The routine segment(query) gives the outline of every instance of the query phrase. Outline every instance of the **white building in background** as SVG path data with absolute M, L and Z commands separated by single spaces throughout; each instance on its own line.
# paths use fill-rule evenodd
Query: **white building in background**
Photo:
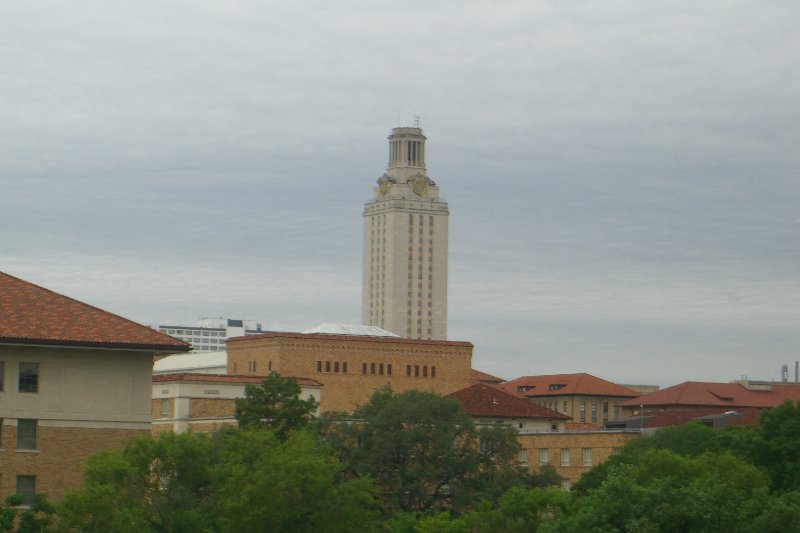
M 178 373 L 219 374 L 227 374 L 227 351 L 220 351 L 196 352 L 189 352 L 191 353 L 170 355 L 155 362 L 153 366 L 153 374 L 158 375 Z
M 397 127 L 388 138 L 390 147 L 388 167 L 374 189 L 374 198 L 365 204 L 364 213 L 362 313 L 362 324 L 381 327 L 404 338 L 447 340 L 448 221 L 449 217 L 448 205 L 439 196 L 439 187 L 427 175 L 425 160 L 425 136 L 419 127 Z
M 194 351 L 224 351 L 226 338 L 262 333 L 262 324 L 252 320 L 248 320 L 221 318 L 203 318 L 194 326 L 183 326 L 159 325 L 156 329 L 173 337 L 182 340 L 191 344 Z

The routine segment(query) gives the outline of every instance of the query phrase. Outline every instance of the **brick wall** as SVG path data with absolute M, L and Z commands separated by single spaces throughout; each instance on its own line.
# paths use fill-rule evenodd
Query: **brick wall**
M 373 392 L 388 384 L 397 392 L 413 388 L 445 395 L 470 385 L 472 345 L 464 342 L 432 341 L 417 341 L 405 339 L 386 339 L 366 337 L 295 335 L 291 336 L 259 336 L 238 339 L 228 344 L 228 373 L 266 375 L 270 369 L 283 375 L 312 378 L 322 383 L 320 412 L 351 411 L 358 405 L 365 403 Z
M 2 425 L 0 456 L 0 500 L 16 492 L 16 475 L 36 475 L 36 491 L 46 493 L 51 501 L 57 502 L 63 497 L 66 487 L 78 488 L 83 480 L 82 471 L 86 461 L 90 456 L 102 450 L 123 448 L 126 443 L 137 436 L 148 435 L 148 430 L 47 427 L 39 423 L 36 432 L 36 450 L 28 451 L 16 451 L 17 429 L 15 425 Z
M 598 432 L 535 433 L 518 435 L 518 439 L 523 449 L 527 450 L 527 460 L 530 471 L 537 471 L 540 465 L 540 449 L 548 449 L 549 461 L 560 475 L 569 481 L 570 485 L 578 480 L 583 473 L 589 470 L 591 466 L 584 466 L 583 449 L 591 449 L 592 465 L 599 464 L 606 460 L 613 453 L 615 448 L 620 448 L 629 441 L 638 437 L 638 433 L 634 432 Z M 569 466 L 562 465 L 561 449 L 569 449 Z

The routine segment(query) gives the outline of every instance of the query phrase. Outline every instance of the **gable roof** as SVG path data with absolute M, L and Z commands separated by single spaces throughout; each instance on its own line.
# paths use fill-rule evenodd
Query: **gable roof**
M 178 352 L 191 350 L 189 344 L 150 328 L 4 273 L 0 272 L 0 344 L 16 344 L 107 348 Z
M 446 397 L 455 399 L 461 403 L 462 409 L 466 414 L 476 417 L 505 418 L 531 418 L 551 420 L 555 419 L 564 420 L 569 419 L 570 417 L 546 408 L 529 401 L 503 391 L 498 388 L 484 384 L 476 384 L 450 394 Z
M 635 398 L 641 396 L 638 392 L 602 379 L 587 373 L 577 373 L 575 374 L 565 374 L 530 376 L 524 376 L 504 383 L 499 386 L 507 392 L 529 398 L 549 396 L 560 396 L 575 395 L 621 397 Z
M 499 377 L 491 375 L 487 373 L 482 372 L 475 369 L 471 369 L 470 374 L 470 379 L 471 383 L 475 384 L 479 383 L 498 384 L 504 382 L 505 380 Z
M 641 405 L 650 406 L 709 406 L 733 408 L 738 407 L 772 407 L 782 404 L 785 400 L 800 401 L 800 386 L 789 384 L 775 383 L 768 386 L 755 389 L 748 388 L 740 383 L 689 382 L 679 384 L 630 400 L 621 403 L 622 406 L 633 407 Z

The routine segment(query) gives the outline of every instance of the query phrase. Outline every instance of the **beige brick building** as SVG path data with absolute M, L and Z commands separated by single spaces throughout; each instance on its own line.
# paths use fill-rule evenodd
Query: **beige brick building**
M 59 501 L 67 487 L 77 487 L 82 481 L 82 468 L 88 457 L 98 451 L 121 446 L 129 439 L 150 432 L 151 404 L 151 372 L 154 355 L 158 353 L 186 351 L 189 345 L 146 327 L 0 272 L 0 372 L 0 500 L 14 493 L 21 493 L 27 498 L 38 492 L 47 493 L 51 500 Z
M 527 466 L 531 472 L 536 472 L 543 464 L 551 464 L 564 479 L 564 488 L 568 488 L 593 466 L 606 460 L 616 448 L 620 448 L 628 441 L 638 436 L 638 431 L 570 430 L 570 416 L 528 401 L 494 386 L 485 384 L 476 384 L 447 396 L 461 402 L 463 411 L 473 417 L 478 425 L 505 424 L 512 426 L 517 432 L 517 439 L 521 446 L 520 462 Z
M 235 414 L 235 399 L 245 397 L 245 385 L 260 385 L 263 381 L 263 376 L 252 376 L 185 373 L 158 375 L 153 376 L 152 391 L 152 429 L 154 433 L 170 430 L 180 433 L 188 430 L 199 431 L 214 431 L 226 425 L 236 424 Z M 296 378 L 301 390 L 301 398 L 306 399 L 310 397 L 320 402 L 321 384 L 315 380 L 304 378 Z
M 507 392 L 514 394 L 540 405 L 567 415 L 576 423 L 597 427 L 603 426 L 606 422 L 618 420 L 623 417 L 621 410 L 622 403 L 641 396 L 638 392 L 586 373 L 525 376 L 501 384 L 500 387 Z
M 227 346 L 229 374 L 264 376 L 272 370 L 284 376 L 299 376 L 311 378 L 323 385 L 320 410 L 323 414 L 330 411 L 352 411 L 357 405 L 365 403 L 374 391 L 388 384 L 397 392 L 414 389 L 433 392 L 444 395 L 469 386 L 473 345 L 468 342 L 412 339 L 351 335 L 311 334 L 283 332 L 272 332 L 261 335 L 254 335 L 229 339 Z
M 617 449 L 639 436 L 639 431 L 597 431 L 531 432 L 520 431 L 517 438 L 523 450 L 523 458 L 530 470 L 535 472 L 540 466 L 548 463 L 553 465 L 557 473 L 565 479 L 563 487 L 568 488 L 579 479 L 581 475 L 592 467 L 605 461 Z

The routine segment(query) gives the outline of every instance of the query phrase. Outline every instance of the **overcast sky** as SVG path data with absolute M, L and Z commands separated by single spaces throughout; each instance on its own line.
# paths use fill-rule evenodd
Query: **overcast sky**
M 0 270 L 146 324 L 195 322 L 204 315 L 260 320 L 267 329 L 297 331 L 325 322 L 360 322 L 362 208 L 388 161 L 387 134 L 419 115 L 427 138 L 427 168 L 450 207 L 449 336 L 475 344 L 473 367 L 508 379 L 529 374 L 588 372 L 616 382 L 669 385 L 688 380 L 780 379 L 780 365 L 800 360 L 800 5 L 795 1 L 493 1 L 479 2 L 284 1 L 5 2 L 0 2 Z

